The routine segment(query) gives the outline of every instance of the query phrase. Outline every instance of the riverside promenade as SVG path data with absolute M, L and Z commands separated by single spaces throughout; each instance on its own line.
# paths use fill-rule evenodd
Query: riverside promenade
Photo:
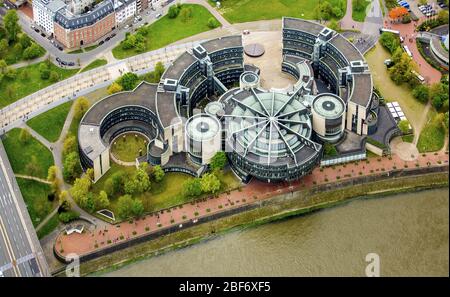
M 317 185 L 321 185 L 338 181 L 343 181 L 363 176 L 368 176 L 401 169 L 416 168 L 426 168 L 432 166 L 448 166 L 448 152 L 442 152 L 435 153 L 420 154 L 416 160 L 405 161 L 394 155 L 390 157 L 375 157 L 357 162 L 350 163 L 322 168 L 318 167 L 309 175 L 297 181 L 289 183 L 264 183 L 255 179 L 241 189 L 221 194 L 214 198 L 208 198 L 174 207 L 169 210 L 161 211 L 146 215 L 138 220 L 134 220 L 131 223 L 127 221 L 100 229 L 93 228 L 87 229 L 81 234 L 74 233 L 70 235 L 60 234 L 57 238 L 55 244 L 55 251 L 61 258 L 73 253 L 82 256 L 143 235 L 153 233 L 165 228 L 177 226 L 187 223 L 195 223 L 197 219 L 222 212 L 276 196 L 287 193 L 310 188 Z

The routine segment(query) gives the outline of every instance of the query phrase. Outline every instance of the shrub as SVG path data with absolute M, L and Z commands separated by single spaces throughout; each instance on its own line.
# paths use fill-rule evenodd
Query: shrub
M 68 223 L 79 218 L 80 214 L 77 212 L 72 210 L 70 211 L 60 213 L 58 217 L 61 222 L 64 223 Z
M 207 23 L 209 28 L 213 29 L 219 27 L 220 25 L 220 23 L 213 17 L 212 17 L 208 19 L 208 23 Z

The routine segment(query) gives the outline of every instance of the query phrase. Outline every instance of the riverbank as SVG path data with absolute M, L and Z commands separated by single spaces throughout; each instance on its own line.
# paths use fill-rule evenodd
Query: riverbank
M 271 222 L 347 203 L 353 199 L 381 197 L 398 193 L 448 186 L 448 172 L 443 172 L 384 180 L 339 188 L 327 191 L 322 189 L 310 189 L 282 195 L 263 201 L 258 202 L 256 208 L 237 214 L 211 221 L 172 233 L 98 258 L 82 263 L 80 269 L 82 276 L 94 273 L 104 273 L 124 266 L 128 264 L 176 249 L 185 247 L 214 238 L 225 233 L 252 227 Z

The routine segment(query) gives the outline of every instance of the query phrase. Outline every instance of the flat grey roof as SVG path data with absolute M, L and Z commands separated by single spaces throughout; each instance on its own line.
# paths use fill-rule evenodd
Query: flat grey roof
M 361 54 L 355 46 L 344 37 L 340 34 L 336 34 L 330 41 L 330 43 L 338 49 L 346 58 L 349 62 L 359 60 L 364 60 L 363 56 Z
M 242 36 L 240 35 L 235 35 L 231 36 L 228 36 L 215 39 L 204 42 L 201 45 L 205 48 L 208 53 L 212 53 L 218 50 L 225 49 L 225 48 L 242 47 Z
M 78 134 L 78 138 L 80 149 L 84 151 L 84 152 L 91 160 L 95 160 L 107 147 L 104 144 L 100 135 L 100 125 L 81 124 L 79 128 Z
M 363 73 L 359 74 L 353 74 L 353 84 L 351 93 L 349 101 L 353 102 L 359 105 L 367 107 L 370 102 L 372 95 L 372 79 L 370 73 Z
M 187 52 L 185 52 L 179 56 L 167 69 L 162 76 L 162 80 L 167 78 L 172 79 L 179 80 L 186 69 L 192 64 L 198 60 L 194 57 L 194 56 Z
M 136 90 L 117 93 L 103 99 L 91 107 L 82 120 L 82 124 L 87 124 L 100 125 L 102 119 L 113 110 L 120 107 L 130 105 L 136 105 L 145 107 L 156 113 L 155 97 L 157 88 L 157 84 L 151 84 L 144 82 L 134 89 Z
M 178 115 L 176 108 L 175 101 L 175 93 L 169 92 L 157 92 L 157 108 L 158 116 L 163 127 L 168 127 L 177 122 L 181 120 Z
M 300 19 L 285 17 L 283 19 L 283 29 L 290 29 L 297 30 L 309 33 L 317 36 L 325 26 L 319 24 L 311 21 Z

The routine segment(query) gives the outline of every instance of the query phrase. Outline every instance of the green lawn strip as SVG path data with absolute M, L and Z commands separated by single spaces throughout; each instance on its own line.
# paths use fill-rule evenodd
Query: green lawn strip
M 32 175 L 45 179 L 47 178 L 48 168 L 54 164 L 53 156 L 49 150 L 35 138 L 31 137 L 30 138 L 27 143 L 23 144 L 19 139 L 21 128 L 14 128 L 6 134 L 3 143 L 13 170 L 15 174 Z M 33 156 L 35 156 L 37 164 L 36 165 L 36 171 L 33 175 L 29 171 L 28 165 Z
M 50 142 L 55 142 L 58 140 L 66 119 L 71 107 L 73 102 L 69 101 L 54 108 L 28 121 L 27 125 L 40 134 Z
M 38 238 L 41 239 L 52 232 L 57 228 L 59 224 L 58 213 L 55 213 L 49 220 L 46 224 L 41 227 L 37 233 Z
M 420 133 L 417 145 L 418 150 L 420 153 L 438 151 L 443 147 L 445 140 L 445 130 L 441 123 L 437 121 L 430 120 L 424 127 Z
M 228 0 L 226 1 L 221 1 L 221 8 L 217 10 L 222 14 L 222 16 L 231 23 L 239 23 L 263 20 L 279 19 L 284 16 L 308 19 L 315 19 L 315 9 L 318 4 L 318 0 L 269 0 L 263 1 L 241 0 Z M 343 15 L 345 14 L 346 4 L 346 0 L 328 0 L 332 7 L 335 7 L 339 5 L 343 8 Z M 216 4 L 214 1 L 209 0 L 209 2 L 214 8 Z
M 412 143 L 414 139 L 414 134 L 408 134 L 410 135 L 406 135 L 402 136 L 402 140 L 405 142 Z
M 88 52 L 92 50 L 93 50 L 99 46 L 98 44 L 94 44 L 96 45 L 92 45 L 84 48 L 85 51 Z
M 107 60 L 105 59 L 97 59 L 93 61 L 81 70 L 81 72 L 85 72 L 93 69 L 107 64 Z
M 0 108 L 8 105 L 28 95 L 55 83 L 48 79 L 46 80 L 41 79 L 39 69 L 40 62 L 31 65 L 17 69 L 17 77 L 13 80 L 4 77 L 0 82 L 0 99 Z M 51 63 L 50 64 L 50 71 L 55 71 L 60 75 L 59 80 L 63 80 L 77 73 L 80 69 L 66 69 L 60 68 Z M 22 72 L 27 72 L 26 76 Z
M 41 221 L 47 217 L 47 216 L 52 210 L 54 206 L 54 202 L 50 202 L 47 197 L 51 190 L 50 186 L 46 184 L 32 180 L 17 178 L 17 181 L 21 192 L 25 202 L 33 224 L 35 227 L 38 226 Z
M 366 10 L 369 5 L 370 5 L 371 1 L 365 0 L 351 0 L 353 4 L 352 7 L 352 18 L 354 21 L 363 22 L 364 22 L 365 18 L 366 18 Z
M 184 23 L 179 15 L 176 19 L 171 19 L 166 15 L 157 21 L 149 25 L 149 32 L 146 37 L 146 51 L 150 51 L 161 48 L 176 41 L 210 30 L 211 30 L 208 26 L 208 20 L 213 16 L 207 9 L 200 5 L 190 4 L 185 4 L 181 7 L 191 7 L 192 11 L 192 17 Z M 125 51 L 119 43 L 112 51 L 114 57 L 118 59 L 122 59 L 139 54 L 134 48 L 126 50 Z
M 80 48 L 72 51 L 66 52 L 69 54 L 77 54 L 85 52 L 83 50 L 83 49 Z
M 22 58 L 23 52 L 25 50 L 18 51 L 14 48 L 17 42 L 13 42 L 15 43 L 10 44 L 7 49 L 6 48 L 5 55 L 0 59 L 4 59 L 7 64 L 10 65 L 26 61 L 28 61 Z M 42 57 L 46 52 L 46 50 L 38 44 L 40 51 L 39 55 L 36 58 Z

